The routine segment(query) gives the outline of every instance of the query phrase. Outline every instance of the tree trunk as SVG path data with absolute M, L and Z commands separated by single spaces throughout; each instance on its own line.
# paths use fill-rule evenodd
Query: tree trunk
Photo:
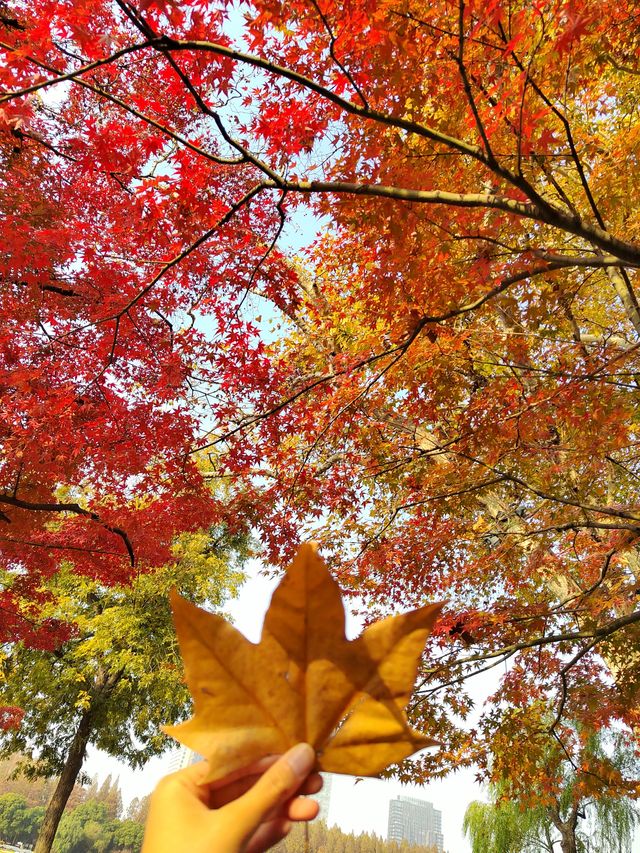
M 65 807 L 74 787 L 83 764 L 89 739 L 93 730 L 93 713 L 90 707 L 82 716 L 70 745 L 66 760 L 61 774 L 53 794 L 47 806 L 43 820 L 34 849 L 34 853 L 50 853 L 57 829 Z
M 561 831 L 561 839 L 560 841 L 562 853 L 577 853 L 577 848 L 575 836 L 575 833 L 570 826 L 564 825 Z
M 560 836 L 561 853 L 577 853 L 576 830 L 578 818 L 578 804 L 574 803 L 569 814 L 565 820 L 562 820 L 559 806 L 549 808 L 548 813 Z
M 93 732 L 96 714 L 100 706 L 111 694 L 123 675 L 123 669 L 110 674 L 101 667 L 94 681 L 92 702 L 81 717 L 69 748 L 64 766 L 54 792 L 47 806 L 44 817 L 34 849 L 34 853 L 50 853 L 58 826 L 83 764 L 88 743 Z

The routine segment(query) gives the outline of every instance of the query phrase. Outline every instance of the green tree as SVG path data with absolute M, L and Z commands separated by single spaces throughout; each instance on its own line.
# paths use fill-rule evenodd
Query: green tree
M 110 820 L 105 804 L 97 801 L 91 800 L 64 814 L 60 822 L 54 845 L 55 853 L 105 853 L 111 848 L 114 839 L 116 822 Z
M 119 821 L 115 830 L 113 844 L 116 851 L 132 851 L 132 853 L 137 853 L 141 850 L 144 831 L 143 823 L 132 820 Z
M 473 853 L 527 853 L 538 850 L 553 852 L 552 824 L 547 812 L 544 808 L 532 809 L 522 809 L 514 802 L 500 802 L 486 803 L 474 801 L 467 808 L 463 823 L 463 832 L 470 837 Z
M 61 819 L 53 848 L 56 853 L 116 853 L 139 853 L 142 843 L 144 828 L 142 824 L 131 820 L 120 821 L 110 818 L 107 802 L 92 799 L 72 810 L 67 810 Z
M 514 802 L 471 803 L 465 813 L 463 829 L 470 839 L 473 853 L 534 853 L 538 851 L 555 853 L 558 843 L 563 853 L 626 853 L 630 851 L 638 815 L 631 801 L 625 798 L 601 798 L 581 801 L 577 804 L 561 801 L 547 807 L 523 808 Z
M 25 797 L 15 793 L 8 793 L 0 796 L 0 838 L 14 844 L 18 843 L 31 844 L 36 837 L 44 814 L 44 807 L 29 807 Z
M 51 651 L 18 644 L 7 652 L 3 662 L 4 680 L 0 694 L 1 704 L 16 704 L 26 710 L 21 729 L 2 732 L 0 754 L 6 757 L 17 751 L 29 756 L 22 769 L 31 778 L 58 776 L 58 782 L 50 800 L 35 848 L 38 853 L 49 853 L 63 810 L 81 770 L 89 743 L 138 767 L 170 745 L 159 729 L 160 724 L 187 716 L 190 698 L 182 681 L 182 672 L 167 594 L 173 586 L 191 600 L 219 607 L 239 581 L 238 563 L 244 553 L 242 543 L 226 536 L 205 533 L 182 535 L 174 546 L 175 562 L 140 574 L 132 587 L 105 587 L 96 579 L 77 576 L 69 565 L 44 584 L 49 606 L 39 610 L 42 617 L 73 626 L 67 641 Z M 30 606 L 24 602 L 26 615 Z

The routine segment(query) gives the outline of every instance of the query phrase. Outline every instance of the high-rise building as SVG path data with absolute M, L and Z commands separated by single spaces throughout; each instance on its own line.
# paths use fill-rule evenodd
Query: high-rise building
M 328 824 L 328 820 L 331 798 L 332 775 L 328 773 L 321 773 L 323 781 L 323 788 L 319 793 L 314 795 L 314 799 L 318 802 L 320 808 L 319 819 Z
M 439 851 L 443 851 L 442 818 L 441 812 L 435 809 L 431 803 L 420 799 L 400 795 L 389 802 L 388 829 L 387 840 L 401 842 L 405 839 L 408 843 L 423 846 L 433 846 Z
M 202 760 L 202 756 L 196 753 L 192 750 L 184 746 L 181 746 L 169 755 L 168 772 L 172 773 L 197 763 Z

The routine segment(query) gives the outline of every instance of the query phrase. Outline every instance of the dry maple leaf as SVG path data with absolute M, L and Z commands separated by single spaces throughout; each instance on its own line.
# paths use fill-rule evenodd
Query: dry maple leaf
M 304 740 L 316 748 L 319 770 L 370 777 L 421 749 L 438 743 L 409 727 L 404 709 L 413 690 L 420 654 L 443 604 L 434 604 L 372 624 L 354 641 L 345 640 L 345 615 L 340 590 L 313 545 L 304 544 L 276 590 L 265 618 L 260 644 L 253 644 L 222 617 L 202 610 L 173 593 L 172 607 L 188 685 L 194 700 L 195 715 L 186 722 L 163 730 L 209 760 L 211 782 L 267 754 L 279 753 Z

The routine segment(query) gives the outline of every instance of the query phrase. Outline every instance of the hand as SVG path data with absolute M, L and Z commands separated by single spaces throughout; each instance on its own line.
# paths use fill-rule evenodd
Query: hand
M 201 762 L 164 778 L 152 794 L 142 853 L 261 853 L 286 836 L 291 827 L 291 821 L 308 821 L 316 817 L 319 810 L 318 803 L 298 795 L 317 793 L 322 787 L 321 775 L 312 772 L 316 757 L 313 748 L 307 744 L 299 744 L 281 756 L 269 756 L 215 783 L 202 783 L 208 772 L 207 762 Z

